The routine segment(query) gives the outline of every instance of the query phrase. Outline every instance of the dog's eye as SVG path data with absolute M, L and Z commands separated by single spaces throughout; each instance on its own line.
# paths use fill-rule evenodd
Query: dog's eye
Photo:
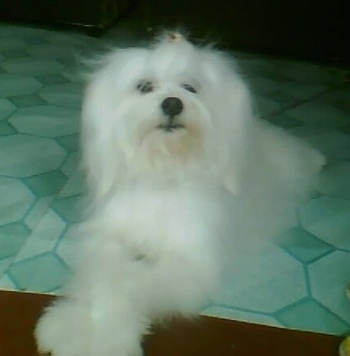
M 188 84 L 182 84 L 182 86 L 181 84 L 182 88 L 192 93 L 197 93 L 197 91 L 192 85 Z
M 152 82 L 148 81 L 141 81 L 137 86 L 137 90 L 138 90 L 142 93 L 148 93 L 153 91 L 154 90 L 154 86 Z

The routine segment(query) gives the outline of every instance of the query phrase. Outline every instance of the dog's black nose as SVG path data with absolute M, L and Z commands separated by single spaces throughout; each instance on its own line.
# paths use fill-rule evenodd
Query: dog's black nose
M 166 97 L 161 104 L 162 111 L 168 116 L 173 117 L 180 114 L 183 110 L 183 104 L 181 100 L 179 98 L 175 97 Z

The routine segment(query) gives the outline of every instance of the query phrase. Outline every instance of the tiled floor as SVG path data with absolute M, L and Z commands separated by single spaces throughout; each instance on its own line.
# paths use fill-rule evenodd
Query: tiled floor
M 98 41 L 80 34 L 58 32 L 1 24 L 0 29 L 0 288 L 56 293 L 68 273 L 72 246 L 71 229 L 79 220 L 79 206 L 84 189 L 83 178 L 78 166 L 78 121 L 82 87 L 76 58 L 108 41 L 123 45 L 131 41 L 131 35 L 121 29 L 116 29 Z M 260 111 L 266 119 L 289 130 L 313 143 L 327 155 L 330 163 L 322 178 L 319 194 L 298 208 L 298 225 L 281 235 L 277 245 L 257 258 L 242 261 L 241 273 L 231 276 L 220 296 L 218 303 L 204 311 L 209 314 L 282 326 L 340 334 L 350 331 L 350 306 L 345 296 L 345 287 L 350 278 L 350 87 L 345 70 L 239 53 L 243 70 L 251 84 Z

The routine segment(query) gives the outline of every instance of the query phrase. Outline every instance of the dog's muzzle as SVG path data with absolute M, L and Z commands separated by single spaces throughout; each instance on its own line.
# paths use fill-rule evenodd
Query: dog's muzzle
M 178 117 L 182 112 L 184 107 L 182 102 L 179 98 L 175 97 L 167 97 L 162 101 L 161 106 L 162 111 L 165 115 L 166 122 L 159 125 L 158 124 L 158 128 L 162 129 L 168 132 L 170 132 L 177 129 L 183 128 L 184 126 L 178 122 Z

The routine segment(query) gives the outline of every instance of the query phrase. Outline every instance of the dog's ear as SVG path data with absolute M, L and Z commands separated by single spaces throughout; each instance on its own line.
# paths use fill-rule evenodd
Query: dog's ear
M 245 166 L 251 151 L 251 147 L 254 143 L 252 137 L 254 129 L 254 112 L 250 92 L 246 84 L 239 73 L 233 60 L 229 57 L 213 52 L 214 59 L 208 62 L 213 64 L 212 71 L 213 75 L 212 82 L 212 89 L 216 92 L 214 105 L 215 109 L 214 118 L 217 136 L 214 139 L 215 163 L 217 172 L 221 181 L 228 190 L 235 194 L 240 193 L 242 182 L 244 179 Z
M 116 120 L 113 103 L 115 102 L 115 97 L 113 97 L 113 91 L 110 87 L 109 72 L 102 68 L 90 76 L 83 100 L 81 126 L 82 165 L 87 175 L 87 182 L 89 190 L 93 198 L 97 199 L 105 196 L 114 184 L 120 179 L 123 172 L 124 159 L 121 150 L 115 137 L 115 124 Z

